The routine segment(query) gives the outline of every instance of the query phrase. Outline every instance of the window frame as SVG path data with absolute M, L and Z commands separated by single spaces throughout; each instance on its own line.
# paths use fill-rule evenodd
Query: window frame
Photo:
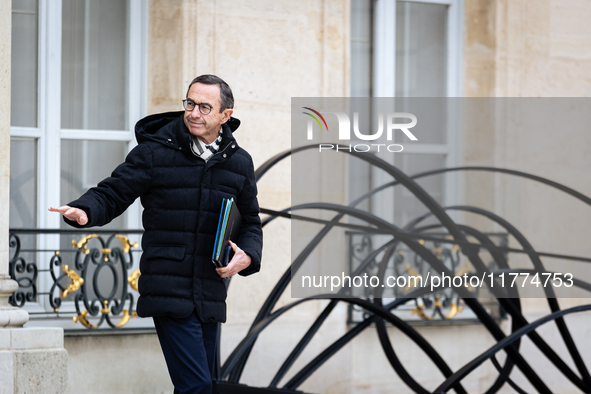
M 462 32 L 463 18 L 463 0 L 374 0 L 372 5 L 373 13 L 372 49 L 371 58 L 372 62 L 371 91 L 373 97 L 396 97 L 396 15 L 398 2 L 438 4 L 447 6 L 446 36 L 446 97 L 461 97 Z M 447 134 L 446 143 L 440 144 L 405 144 L 403 153 L 414 154 L 440 154 L 445 155 L 445 167 L 456 167 L 461 165 L 461 134 L 460 125 L 461 113 L 458 105 L 454 110 L 447 113 Z M 450 205 L 458 203 L 462 194 L 461 177 L 456 173 L 444 173 L 443 205 Z M 392 202 L 395 198 L 393 190 L 386 190 L 373 197 L 372 206 L 393 207 L 384 211 L 380 211 L 380 215 L 394 221 L 394 210 Z M 374 171 L 371 175 L 372 189 L 390 181 L 387 175 L 380 171 Z M 392 155 L 376 154 L 389 162 L 393 160 Z M 450 212 L 452 218 L 457 219 L 458 212 Z
M 43 229 L 60 229 L 61 216 L 47 210 L 48 206 L 67 203 L 60 200 L 61 166 L 60 160 L 62 140 L 121 141 L 127 143 L 126 149 L 128 153 L 136 144 L 134 130 L 135 123 L 146 114 L 147 101 L 146 86 L 147 67 L 148 3 L 144 0 L 128 0 L 127 31 L 128 38 L 127 59 L 127 113 L 126 130 L 82 130 L 61 128 L 61 73 L 62 21 L 62 0 L 38 0 L 38 10 L 37 127 L 10 126 L 10 136 L 35 140 L 37 148 L 37 186 L 36 227 Z M 128 210 L 125 222 L 126 229 L 141 229 L 141 207 L 137 200 Z M 59 235 L 38 234 L 37 239 L 37 250 L 53 250 L 60 244 Z M 23 308 L 31 313 L 53 313 L 46 296 L 38 295 L 38 302 L 26 303 Z M 29 326 L 57 325 L 66 328 L 80 329 L 82 327 L 69 320 L 55 320 L 30 320 Z M 38 293 L 47 292 L 52 284 L 50 276 L 43 274 L 38 276 Z M 53 252 L 38 252 L 37 259 L 40 269 L 47 269 L 44 264 L 48 264 Z M 64 312 L 73 310 L 73 302 L 64 302 L 62 307 Z M 139 241 L 139 236 L 129 237 L 132 241 Z M 144 322 L 141 326 L 151 327 Z M 130 322 L 130 326 L 139 326 Z

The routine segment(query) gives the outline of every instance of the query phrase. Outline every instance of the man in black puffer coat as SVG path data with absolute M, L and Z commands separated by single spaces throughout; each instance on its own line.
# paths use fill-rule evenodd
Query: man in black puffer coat
M 229 85 L 214 75 L 203 75 L 192 81 L 184 101 L 185 111 L 151 115 L 139 121 L 136 126 L 137 145 L 109 177 L 68 205 L 50 210 L 62 213 L 66 222 L 75 227 L 103 226 L 121 214 L 140 196 L 143 209 L 143 224 L 145 231 L 142 240 L 143 252 L 140 263 L 138 316 L 153 317 L 176 393 L 211 393 L 211 378 L 218 323 L 226 320 L 226 289 L 223 279 L 239 273 L 245 276 L 259 271 L 262 247 L 262 234 L 253 163 L 249 154 L 239 146 L 232 135 L 241 122 L 232 117 L 233 99 Z M 242 218 L 239 238 L 232 245 L 234 256 L 226 267 L 216 269 L 212 262 L 212 253 L 223 198 L 234 198 Z

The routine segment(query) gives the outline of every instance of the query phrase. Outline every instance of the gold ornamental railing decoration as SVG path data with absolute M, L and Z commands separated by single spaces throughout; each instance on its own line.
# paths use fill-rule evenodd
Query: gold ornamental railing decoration
M 75 293 L 80 287 L 84 283 L 84 279 L 81 278 L 76 271 L 69 269 L 68 265 L 62 265 L 62 271 L 66 274 L 68 278 L 70 278 L 71 282 L 66 289 L 60 292 L 60 298 L 67 298 L 68 294 Z
M 78 241 L 74 240 L 72 240 L 72 246 L 76 249 L 81 249 L 82 254 L 89 254 L 90 252 L 86 247 L 86 246 L 90 240 L 94 238 L 98 238 L 100 236 L 97 234 L 92 234 L 85 236 Z
M 415 299 L 415 307 L 409 310 L 411 315 L 415 315 L 426 321 L 433 321 L 437 315 L 443 320 L 449 320 L 454 318 L 463 311 L 463 307 L 459 305 L 460 299 L 456 297 L 437 293 L 430 297 Z M 404 263 L 402 266 L 409 279 L 407 286 L 403 289 L 403 293 L 406 294 L 418 286 L 419 281 L 424 280 L 424 276 L 408 263 Z M 458 260 L 459 246 L 454 244 L 449 248 L 445 248 L 441 246 L 436 246 L 431 249 L 433 253 L 438 260 L 450 260 L 456 257 L 456 263 Z M 466 264 L 455 272 L 455 276 L 460 276 L 470 272 L 471 265 Z M 403 250 L 398 250 L 398 263 L 402 265 L 404 253 Z M 426 241 L 423 239 L 419 239 L 420 245 L 425 245 Z M 451 239 L 447 235 L 445 239 Z
M 447 313 L 443 313 L 444 303 L 442 302 L 440 293 L 435 295 L 435 300 L 432 305 L 432 315 L 427 315 L 424 302 L 419 297 L 416 301 L 416 307 L 410 309 L 411 315 L 416 315 L 425 320 L 433 320 L 434 316 L 438 314 L 445 320 L 453 319 L 457 314 L 463 312 L 463 307 L 458 305 L 459 300 L 452 300 L 449 306 L 449 310 Z M 416 269 L 412 268 L 409 264 L 405 264 L 404 267 L 410 278 L 415 278 L 415 280 L 409 280 L 408 285 L 404 288 L 404 292 L 406 293 L 416 287 L 419 279 L 424 278 Z M 471 268 L 467 265 L 454 275 L 456 276 L 461 276 L 465 273 L 469 272 Z M 434 252 L 437 258 L 441 259 L 442 252 L 441 248 L 436 248 Z
M 87 328 L 91 329 L 95 329 L 98 328 L 98 325 L 94 325 L 89 322 L 87 318 L 88 311 L 84 310 L 79 314 L 78 315 L 73 317 L 73 321 L 77 323 L 79 322 L 81 324 Z
M 131 242 L 127 236 L 120 234 L 112 234 L 108 236 L 97 233 L 92 233 L 84 236 L 78 240 L 72 240 L 72 246 L 76 249 L 73 267 L 62 263 L 62 256 L 57 250 L 50 262 L 50 272 L 55 281 L 50 293 L 59 290 L 59 297 L 49 296 L 54 312 L 59 313 L 63 298 L 73 301 L 76 311 L 73 321 L 81 324 L 88 329 L 96 329 L 106 322 L 111 328 L 120 328 L 126 325 L 132 318 L 136 318 L 137 314 L 134 310 L 134 297 L 130 290 L 137 290 L 137 281 L 140 274 L 138 269 L 127 275 L 133 266 L 133 258 L 132 249 L 137 249 L 139 245 L 135 242 Z M 53 268 L 61 268 L 59 276 Z M 70 283 L 63 283 L 68 279 Z
M 115 234 L 115 237 L 121 242 L 123 246 L 122 251 L 125 253 L 129 253 L 131 248 L 138 248 L 138 242 L 136 242 L 132 243 L 126 236 L 119 234 Z
M 128 277 L 128 279 L 127 277 L 128 283 L 133 290 L 138 291 L 138 281 L 141 274 L 140 270 L 138 269 L 137 269 L 131 273 Z
M 432 314 L 430 315 L 426 314 L 425 306 L 424 302 L 417 300 L 417 304 L 415 308 L 411 308 L 410 311 L 411 315 L 415 314 L 424 320 L 433 320 L 436 314 L 440 314 L 445 320 L 449 320 L 454 318 L 457 314 L 463 312 L 463 307 L 458 305 L 459 300 L 452 300 L 449 307 L 449 311 L 447 313 L 443 313 L 444 311 L 444 307 L 443 303 L 439 294 L 437 294 L 433 303 L 432 308 Z

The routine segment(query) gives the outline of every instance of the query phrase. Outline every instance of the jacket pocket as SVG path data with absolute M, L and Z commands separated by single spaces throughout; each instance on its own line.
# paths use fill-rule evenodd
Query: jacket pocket
M 218 190 L 224 192 L 229 193 L 233 195 L 237 195 L 237 190 L 233 187 L 219 184 L 217 187 Z
M 153 259 L 158 258 L 163 259 L 180 261 L 184 258 L 186 250 L 186 246 L 180 245 L 151 245 L 147 248 L 146 255 L 146 259 Z

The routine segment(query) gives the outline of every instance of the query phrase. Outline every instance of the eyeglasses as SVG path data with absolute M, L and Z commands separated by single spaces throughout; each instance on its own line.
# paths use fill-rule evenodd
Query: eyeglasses
M 202 103 L 198 104 L 191 100 L 186 99 L 182 101 L 184 109 L 190 112 L 194 110 L 195 106 L 198 106 L 199 108 L 200 113 L 204 115 L 208 115 L 212 111 L 212 107 L 208 104 Z

